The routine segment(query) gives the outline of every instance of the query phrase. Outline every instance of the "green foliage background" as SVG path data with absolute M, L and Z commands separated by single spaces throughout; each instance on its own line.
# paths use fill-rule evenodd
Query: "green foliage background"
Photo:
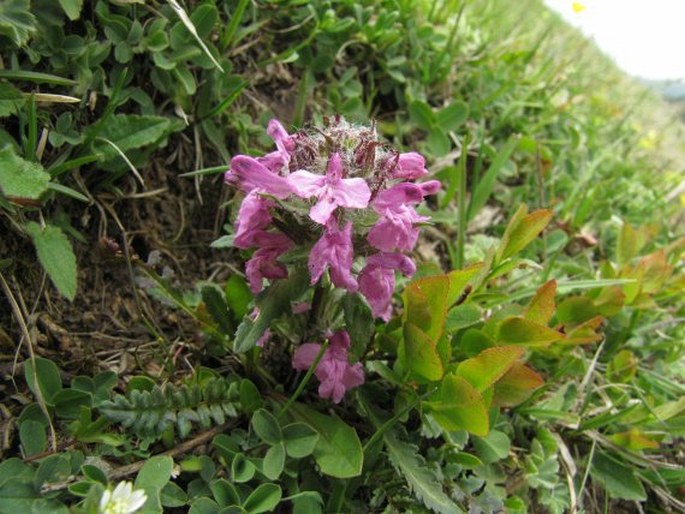
M 136 485 L 148 493 L 145 513 L 177 508 L 199 512 L 317 512 L 528 511 L 609 510 L 640 501 L 646 510 L 683 509 L 685 481 L 682 452 L 685 424 L 682 190 L 685 147 L 681 124 L 659 98 L 621 73 L 587 41 L 567 27 L 538 1 L 244 1 L 6 0 L 0 4 L 0 275 L 3 292 L 0 332 L 4 363 L 23 362 L 25 380 L 4 387 L 5 436 L 0 467 L 0 511 L 93 512 L 106 485 L 137 474 Z M 293 384 L 260 376 L 257 352 L 235 357 L 261 334 L 242 322 L 252 300 L 239 273 L 243 256 L 230 247 L 230 221 L 235 206 L 220 178 L 232 154 L 260 154 L 270 147 L 263 127 L 276 116 L 289 128 L 317 124 L 335 112 L 362 123 L 374 119 L 380 132 L 398 147 L 420 150 L 445 187 L 426 213 L 435 220 L 419 248 L 422 278 L 486 261 L 466 301 L 434 308 L 428 321 L 412 314 L 412 288 L 403 295 L 404 317 L 375 328 L 374 347 L 397 357 L 398 367 L 420 385 L 447 374 L 439 389 L 421 398 L 382 357 L 366 363 L 375 377 L 348 404 L 330 411 L 310 395 L 281 418 L 279 411 Z M 544 379 L 546 385 L 508 405 L 496 369 L 481 341 L 512 348 L 526 340 L 526 360 Z M 417 341 L 434 346 L 432 361 L 408 358 Z M 440 360 L 443 329 L 451 341 L 455 370 Z M 296 287 L 290 283 L 275 295 L 273 321 Z M 505 410 L 487 409 L 487 396 L 499 398 Z M 475 399 L 473 405 L 454 402 L 455 393 Z M 182 478 L 171 481 L 173 462 Z

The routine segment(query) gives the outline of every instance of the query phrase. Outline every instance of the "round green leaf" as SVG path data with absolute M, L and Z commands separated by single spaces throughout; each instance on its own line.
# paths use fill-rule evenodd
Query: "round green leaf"
M 293 423 L 283 427 L 283 434 L 285 445 L 285 450 L 290 457 L 297 458 L 302 458 L 311 454 L 318 441 L 319 437 L 318 433 L 311 427 L 304 423 Z
M 271 511 L 277 506 L 281 499 L 282 495 L 281 489 L 278 485 L 270 483 L 265 483 L 257 487 L 248 497 L 245 501 L 243 506 L 249 514 L 258 514 Z
M 259 409 L 253 414 L 251 422 L 253 428 L 256 434 L 264 441 L 273 445 L 280 443 L 283 439 L 283 435 L 277 419 L 270 413 L 264 409 Z

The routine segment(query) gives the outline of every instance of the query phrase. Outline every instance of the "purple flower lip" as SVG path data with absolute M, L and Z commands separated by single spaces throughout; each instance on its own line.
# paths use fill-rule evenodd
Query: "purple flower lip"
M 245 155 L 237 155 L 231 159 L 230 169 L 225 175 L 225 181 L 229 183 L 237 184 L 240 189 L 248 193 L 256 190 L 260 192 L 269 194 L 280 199 L 284 199 L 294 192 L 292 187 L 286 178 L 280 176 L 271 171 L 256 159 Z
M 338 287 L 344 288 L 351 292 L 357 291 L 358 285 L 356 279 L 352 276 L 351 271 L 353 259 L 352 234 L 352 222 L 348 222 L 343 230 L 339 230 L 336 219 L 331 218 L 325 229 L 324 234 L 312 248 L 308 261 L 312 284 L 317 283 L 328 266 L 332 282 Z
M 299 170 L 289 175 L 288 179 L 296 195 L 305 198 L 317 197 L 317 203 L 310 209 L 310 217 L 319 224 L 325 225 L 334 211 L 338 206 L 359 209 L 367 208 L 371 194 L 369 187 L 363 178 L 353 178 L 345 179 L 341 178 L 343 170 L 340 154 L 336 152 L 329 158 L 326 175 L 317 175 L 305 170 Z

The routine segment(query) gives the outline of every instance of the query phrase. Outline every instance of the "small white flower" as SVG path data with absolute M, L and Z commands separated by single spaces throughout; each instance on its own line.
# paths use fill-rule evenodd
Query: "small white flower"
M 117 485 L 113 491 L 109 488 L 105 490 L 100 501 L 100 514 L 132 514 L 138 510 L 145 504 L 147 497 L 143 490 L 133 490 L 133 486 L 131 482 L 127 481 L 122 481 Z

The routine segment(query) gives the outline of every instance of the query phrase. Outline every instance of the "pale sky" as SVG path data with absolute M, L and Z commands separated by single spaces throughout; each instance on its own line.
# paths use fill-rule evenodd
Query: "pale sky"
M 568 21 L 579 28 L 586 34 L 593 37 L 598 46 L 606 53 L 610 55 L 621 68 L 633 75 L 649 79 L 661 80 L 666 79 L 685 79 L 685 0 L 588 0 L 577 2 L 569 0 L 544 0 L 547 4 L 561 14 Z M 575 12 L 573 7 L 574 3 L 585 8 L 579 12 Z

